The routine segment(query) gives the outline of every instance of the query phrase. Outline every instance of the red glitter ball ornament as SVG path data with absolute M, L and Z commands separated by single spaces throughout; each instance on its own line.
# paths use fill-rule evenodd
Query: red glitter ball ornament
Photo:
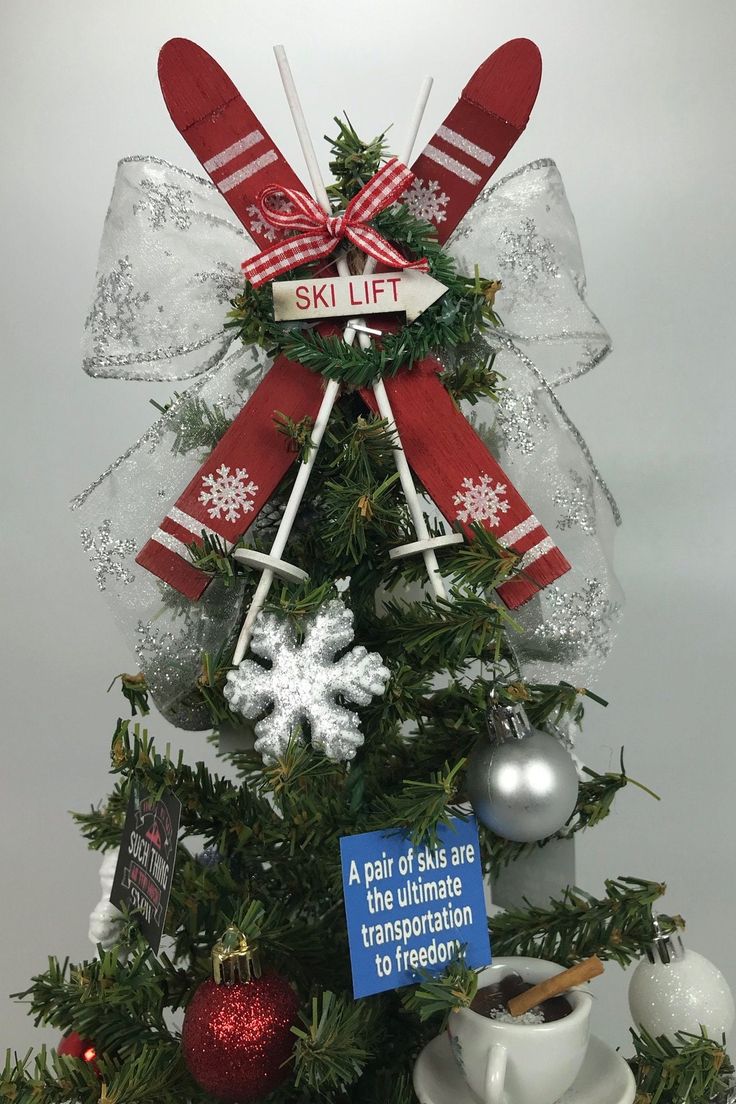
M 233 984 L 219 984 L 209 979 L 199 986 L 187 1008 L 182 1029 L 182 1048 L 187 1067 L 198 1084 L 207 1092 L 227 1102 L 241 1102 L 255 1100 L 268 1094 L 290 1076 L 290 1067 L 284 1065 L 291 1055 L 295 1040 L 290 1029 L 296 1019 L 298 999 L 290 984 L 276 973 L 264 973 L 261 977 Z

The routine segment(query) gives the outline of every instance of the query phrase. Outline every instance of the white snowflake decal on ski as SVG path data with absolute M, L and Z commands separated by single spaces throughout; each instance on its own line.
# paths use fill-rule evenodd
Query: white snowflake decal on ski
M 250 513 L 254 509 L 252 499 L 259 489 L 257 484 L 249 480 L 248 472 L 242 468 L 236 468 L 234 474 L 230 474 L 230 467 L 223 464 L 213 474 L 202 476 L 204 488 L 200 493 L 199 501 L 208 506 L 208 513 L 211 518 L 223 518 L 230 522 L 236 521 L 244 514 Z
M 256 205 L 251 205 L 246 208 L 246 213 L 249 217 L 248 229 L 254 233 L 261 235 L 271 242 L 275 241 L 280 234 L 277 228 L 266 222 L 262 213 Z
M 312 746 L 334 761 L 351 760 L 364 741 L 357 714 L 336 701 L 337 695 L 359 705 L 367 705 L 373 697 L 383 694 L 390 673 L 377 653 L 369 653 L 363 646 L 356 646 L 336 660 L 335 656 L 353 641 L 353 613 L 339 600 L 335 598 L 307 620 L 303 640 L 299 644 L 292 624 L 276 614 L 260 613 L 256 622 L 250 647 L 252 652 L 272 662 L 268 669 L 248 658 L 228 674 L 224 694 L 233 709 L 252 721 L 272 705 L 272 711 L 255 725 L 256 747 L 266 763 L 273 763 L 284 754 L 292 737 L 299 735 L 301 725 L 308 721 Z
M 417 177 L 403 195 L 402 201 L 414 216 L 425 221 L 433 222 L 437 225 L 446 219 L 446 213 L 444 209 L 449 202 L 450 197 L 440 190 L 439 183 L 434 180 L 426 182 Z
M 285 236 L 288 231 L 274 226 L 266 220 L 261 209 L 253 203 L 246 208 L 246 213 L 249 217 L 248 229 L 254 233 L 262 235 L 268 242 L 273 242 Z M 294 205 L 284 196 L 274 196 L 268 204 L 277 212 L 289 212 Z
M 493 528 L 500 522 L 500 515 L 507 513 L 511 506 L 505 499 L 507 492 L 507 485 L 496 481 L 486 473 L 482 473 L 477 484 L 468 476 L 462 482 L 460 490 L 453 496 L 453 504 L 459 507 L 456 517 L 460 522 L 488 522 Z

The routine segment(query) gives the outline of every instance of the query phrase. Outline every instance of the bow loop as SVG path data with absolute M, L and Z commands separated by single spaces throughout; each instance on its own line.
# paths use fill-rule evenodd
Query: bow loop
M 349 202 L 344 212 L 334 215 L 324 212 L 312 198 L 304 192 L 275 185 L 268 186 L 259 196 L 257 206 L 264 219 L 278 229 L 302 230 L 302 234 L 279 242 L 246 261 L 241 265 L 246 277 L 254 287 L 258 287 L 284 272 L 320 259 L 332 253 L 342 239 L 346 238 L 368 255 L 389 268 L 416 269 L 426 273 L 429 268 L 426 257 L 410 263 L 370 224 L 370 220 L 395 202 L 414 181 L 414 174 L 394 157 L 386 163 Z M 270 202 L 278 194 L 290 205 L 288 209 L 278 209 Z
M 269 185 L 260 192 L 256 204 L 257 209 L 266 221 L 278 229 L 312 231 L 324 223 L 325 215 L 314 199 L 306 193 L 278 185 Z

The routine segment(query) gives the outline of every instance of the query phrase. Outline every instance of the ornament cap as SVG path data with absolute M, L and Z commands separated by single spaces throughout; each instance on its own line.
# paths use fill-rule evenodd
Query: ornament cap
M 655 937 L 645 948 L 646 956 L 651 964 L 659 963 L 667 965 L 682 960 L 685 954 L 685 947 L 679 934 L 675 931 L 668 933 L 663 932 L 656 917 L 653 922 Z
M 231 985 L 251 981 L 253 977 L 261 977 L 261 970 L 258 955 L 242 931 L 234 925 L 230 925 L 221 938 L 214 946 L 212 952 L 212 964 L 214 981 L 218 985 L 224 984 Z
M 512 703 L 499 700 L 493 692 L 490 697 L 486 717 L 489 734 L 492 739 L 500 742 L 514 739 L 519 740 L 529 735 L 533 730 L 525 710 L 521 703 Z

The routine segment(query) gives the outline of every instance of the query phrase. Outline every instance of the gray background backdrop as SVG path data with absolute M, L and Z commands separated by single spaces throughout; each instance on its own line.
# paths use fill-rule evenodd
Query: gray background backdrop
M 542 155 L 558 160 L 578 223 L 589 275 L 589 301 L 614 336 L 615 352 L 599 369 L 561 392 L 625 514 L 616 561 L 629 602 L 618 644 L 598 686 L 612 706 L 590 711 L 581 755 L 598 770 L 612 768 L 624 743 L 629 771 L 663 795 L 659 805 L 632 787 L 620 796 L 610 820 L 578 842 L 578 883 L 597 894 L 605 877 L 625 873 L 667 881 L 666 909 L 687 916 L 689 945 L 714 959 L 736 986 L 733 781 L 733 633 L 736 599 L 733 577 L 733 384 L 735 8 L 730 1 L 518 0 L 513 4 L 474 0 L 376 0 L 363 6 L 318 2 L 270 4 L 72 0 L 3 0 L 0 87 L 3 164 L 0 180 L 4 262 L 0 268 L 3 343 L 2 522 L 3 654 L 0 996 L 0 1044 L 24 1049 L 44 1037 L 6 996 L 44 966 L 47 953 L 86 957 L 88 913 L 98 897 L 97 858 L 86 851 L 66 812 L 87 806 L 106 792 L 108 745 L 121 700 L 104 692 L 113 675 L 134 665 L 98 592 L 66 503 L 150 424 L 150 385 L 89 380 L 80 370 L 78 341 L 93 282 L 98 241 L 119 156 L 151 152 L 197 172 L 193 157 L 169 121 L 156 81 L 156 54 L 162 42 L 177 34 L 196 39 L 224 64 L 295 165 L 300 157 L 269 47 L 286 43 L 314 136 L 330 131 L 332 116 L 345 107 L 361 134 L 373 135 L 394 119 L 400 127 L 426 71 L 437 79 L 420 140 L 432 134 L 477 63 L 505 39 L 525 34 L 539 42 L 546 72 L 530 126 L 505 163 L 508 170 Z M 598 986 L 596 1029 L 612 1044 L 627 1041 L 626 977 L 613 966 Z M 154 716 L 151 728 L 195 759 L 205 752 L 203 737 L 175 732 Z

